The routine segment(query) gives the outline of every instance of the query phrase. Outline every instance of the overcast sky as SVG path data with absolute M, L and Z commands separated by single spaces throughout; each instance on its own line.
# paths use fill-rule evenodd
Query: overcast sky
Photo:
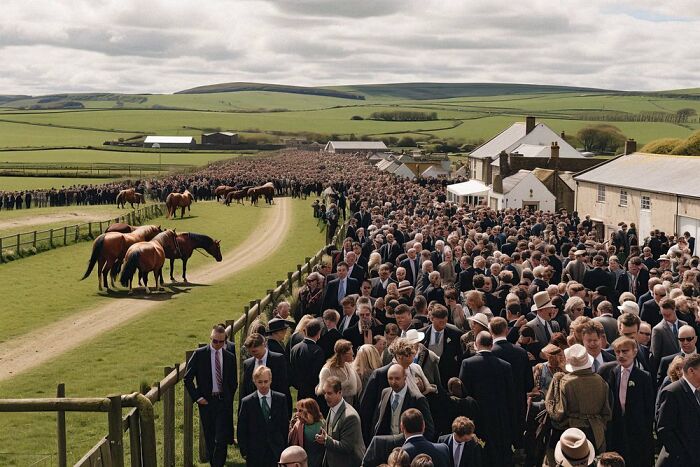
M 592 0 L 254 0 L 3 0 L 0 27 L 0 94 L 37 94 L 99 91 L 168 93 L 200 85 L 237 81 L 249 81 L 299 85 L 328 85 L 424 81 L 443 82 L 503 82 L 568 85 L 630 90 L 659 90 L 700 86 L 700 4 L 695 0 L 640 0 L 618 1 Z

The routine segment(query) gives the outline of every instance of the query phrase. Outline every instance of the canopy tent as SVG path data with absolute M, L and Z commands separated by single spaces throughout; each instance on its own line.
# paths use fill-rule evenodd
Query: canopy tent
M 482 203 L 483 199 L 487 197 L 489 192 L 489 187 L 482 182 L 477 180 L 468 180 L 470 181 L 449 185 L 446 188 L 448 201 L 459 203 L 467 203 L 473 205 Z

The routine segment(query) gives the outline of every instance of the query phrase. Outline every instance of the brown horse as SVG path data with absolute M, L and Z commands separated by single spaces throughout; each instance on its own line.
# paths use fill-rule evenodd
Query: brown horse
M 255 187 L 249 190 L 248 193 L 251 199 L 251 204 L 257 205 L 257 200 L 260 196 L 264 196 L 267 204 L 273 204 L 273 199 L 275 192 L 275 188 L 271 181 L 261 186 Z
M 151 241 L 135 243 L 129 247 L 124 258 L 124 269 L 121 274 L 120 281 L 121 285 L 129 288 L 129 294 L 133 293 L 132 285 L 134 273 L 139 270 L 139 280 L 142 281 L 146 294 L 151 293 L 147 283 L 149 272 L 153 272 L 155 279 L 157 289 L 162 290 L 163 281 L 162 278 L 162 271 L 165 261 L 165 246 L 169 245 L 176 250 L 178 249 L 176 238 L 177 236 L 174 230 L 167 230 L 155 236 Z M 159 286 L 159 277 L 161 281 Z
M 226 199 L 227 196 L 230 192 L 235 191 L 235 188 L 230 186 L 224 185 L 220 185 L 215 188 L 214 193 L 216 197 L 218 203 L 219 199 L 220 196 L 222 201 Z
M 184 217 L 185 208 L 187 208 L 188 212 L 190 211 L 190 206 L 193 200 L 192 194 L 186 189 L 182 194 L 178 193 L 171 193 L 167 196 L 166 201 L 167 214 L 166 218 L 175 217 L 176 211 L 178 207 L 181 208 L 181 218 Z
M 105 233 L 113 232 L 122 233 L 130 233 L 134 231 L 137 227 L 132 226 L 126 223 L 114 223 L 109 226 L 105 231 Z
M 177 235 L 177 245 L 180 249 L 176 249 L 169 245 L 165 245 L 165 255 L 170 261 L 170 280 L 174 282 L 174 263 L 176 258 L 182 259 L 183 271 L 182 275 L 184 282 L 188 282 L 186 276 L 186 270 L 187 262 L 195 249 L 201 248 L 214 257 L 217 262 L 222 262 L 222 256 L 220 246 L 220 241 L 215 240 L 208 236 L 202 234 L 190 233 L 185 232 Z
M 134 202 L 138 206 L 143 203 L 145 203 L 144 195 L 136 191 L 132 188 L 128 188 L 130 189 L 121 190 L 117 196 L 116 203 L 120 208 L 124 208 L 126 202 L 129 202 L 132 208 L 134 208 Z
M 103 282 L 105 288 L 109 289 L 107 281 L 107 275 L 111 271 L 112 286 L 114 283 L 114 279 L 120 268 L 121 262 L 129 247 L 135 243 L 150 240 L 162 231 L 160 226 L 150 225 L 138 227 L 131 233 L 125 234 L 114 232 L 105 233 L 99 236 L 94 242 L 91 257 L 86 271 L 81 280 L 83 280 L 90 275 L 96 263 L 98 264 L 98 289 L 102 290 Z
M 238 203 L 243 204 L 243 201 L 246 197 L 249 190 L 247 189 L 244 189 L 236 191 L 230 192 L 226 195 L 225 205 L 230 206 L 231 201 L 235 200 L 237 204 Z

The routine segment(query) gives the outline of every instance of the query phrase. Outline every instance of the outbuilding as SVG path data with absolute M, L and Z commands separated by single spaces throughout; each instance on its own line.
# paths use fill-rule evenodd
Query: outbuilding
M 203 145 L 217 145 L 224 146 L 237 145 L 239 141 L 238 133 L 231 132 L 225 131 L 216 131 L 218 132 L 202 133 L 201 140 Z
M 330 153 L 343 154 L 366 153 L 371 153 L 384 152 L 388 150 L 387 146 L 381 141 L 329 141 L 325 147 L 324 151 Z
M 195 138 L 191 136 L 147 136 L 144 141 L 143 147 L 151 148 L 157 145 L 156 147 L 165 148 L 193 148 L 196 144 Z

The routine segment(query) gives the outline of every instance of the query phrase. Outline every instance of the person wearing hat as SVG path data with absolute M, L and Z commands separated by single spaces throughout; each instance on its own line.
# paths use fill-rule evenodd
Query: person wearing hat
M 563 271 L 562 275 L 562 279 L 566 281 L 572 280 L 581 283 L 587 270 L 587 267 L 583 259 L 587 254 L 585 247 L 578 249 L 574 252 L 574 259 L 568 262 Z
M 570 428 L 563 432 L 559 441 L 558 441 L 554 451 L 554 456 L 555 464 L 549 464 L 559 467 L 587 467 L 592 465 L 595 460 L 595 451 L 592 444 L 581 430 L 577 428 Z
M 565 369 L 568 373 L 557 373 L 551 383 L 545 399 L 545 406 L 553 426 L 552 442 L 557 441 L 562 433 L 569 428 L 577 428 L 583 431 L 589 439 L 593 442 L 596 452 L 603 452 L 605 448 L 605 433 L 606 425 L 612 415 L 609 399 L 609 390 L 608 385 L 601 376 L 592 371 L 593 358 L 582 344 L 575 344 L 564 351 L 566 359 Z M 554 450 L 549 447 L 547 456 L 550 465 L 554 465 Z
M 410 306 L 413 302 L 414 296 L 414 288 L 408 280 L 403 280 L 398 283 L 398 292 L 400 295 L 399 302 Z
M 545 345 L 550 342 L 552 334 L 556 332 L 560 332 L 560 328 L 558 323 L 551 318 L 556 315 L 558 311 L 555 305 L 551 302 L 550 297 L 547 291 L 543 291 L 535 294 L 533 298 L 533 304 L 531 308 L 536 314 L 535 318 L 528 322 L 526 325 L 532 328 L 538 341 Z
M 288 355 L 284 346 L 283 343 L 287 334 L 287 330 L 294 327 L 294 323 L 290 321 L 280 318 L 272 318 L 269 322 L 265 333 L 267 337 L 266 342 L 267 348 L 272 352 L 283 354 L 288 358 Z

